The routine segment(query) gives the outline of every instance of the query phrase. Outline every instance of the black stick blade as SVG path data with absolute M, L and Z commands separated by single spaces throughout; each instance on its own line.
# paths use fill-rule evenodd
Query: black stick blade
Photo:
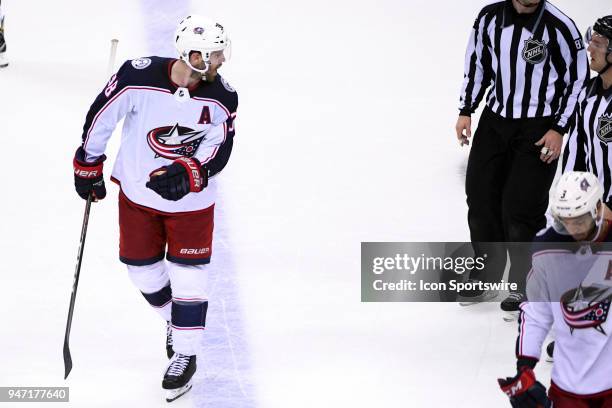
M 65 374 L 64 379 L 68 379 L 67 378 L 71 371 L 73 366 L 69 346 L 67 339 L 64 341 L 63 352 L 64 364 L 65 370 Z

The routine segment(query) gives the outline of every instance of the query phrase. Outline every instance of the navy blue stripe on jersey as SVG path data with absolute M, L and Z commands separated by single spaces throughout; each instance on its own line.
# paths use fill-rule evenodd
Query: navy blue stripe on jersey
M 233 121 L 236 116 L 234 112 L 230 117 L 226 123 L 226 139 L 224 143 L 220 146 L 218 151 L 213 159 L 209 160 L 206 164 L 206 169 L 207 167 L 209 178 L 219 173 L 227 164 L 232 151 L 233 145 L 233 140 L 235 132 L 234 127 Z

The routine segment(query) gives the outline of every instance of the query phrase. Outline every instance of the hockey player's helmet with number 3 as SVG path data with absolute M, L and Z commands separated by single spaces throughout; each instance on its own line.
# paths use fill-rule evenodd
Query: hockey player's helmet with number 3
M 175 36 L 175 45 L 181 59 L 192 69 L 203 74 L 208 70 L 211 54 L 216 51 L 224 51 L 225 58 L 229 59 L 230 48 L 231 46 L 230 40 L 222 25 L 202 16 L 194 15 L 188 16 L 179 23 Z M 200 52 L 206 65 L 205 70 L 194 68 L 189 61 L 189 54 L 193 51 Z
M 603 195 L 603 189 L 598 179 L 594 174 L 587 172 L 569 172 L 562 175 L 555 189 L 551 202 L 551 208 L 553 216 L 557 219 L 564 218 L 574 218 L 589 213 L 592 215 L 593 219 L 597 221 L 597 204 L 602 201 Z

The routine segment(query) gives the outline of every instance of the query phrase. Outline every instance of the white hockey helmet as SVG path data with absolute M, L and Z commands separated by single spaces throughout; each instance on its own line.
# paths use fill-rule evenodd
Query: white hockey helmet
M 594 174 L 587 172 L 578 172 L 574 171 L 563 174 L 556 186 L 551 201 L 551 209 L 552 213 L 555 218 L 574 218 L 589 213 L 597 223 L 598 218 L 597 213 L 597 204 L 603 200 L 603 189 L 598 179 Z
M 212 52 L 219 51 L 225 51 L 226 59 L 229 59 L 231 44 L 230 40 L 222 25 L 202 16 L 195 15 L 191 15 L 184 18 L 178 25 L 175 35 L 175 45 L 181 59 L 192 69 L 203 74 L 208 70 L 210 63 L 210 57 Z M 195 68 L 189 63 L 189 54 L 193 51 L 200 52 L 205 63 L 206 68 L 204 70 Z

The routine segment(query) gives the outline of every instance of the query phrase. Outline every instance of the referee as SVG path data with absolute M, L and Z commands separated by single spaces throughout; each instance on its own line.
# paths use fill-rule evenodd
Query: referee
M 563 158 L 563 172 L 574 171 L 588 171 L 597 175 L 604 188 L 604 201 L 611 205 L 612 197 L 612 105 L 612 14 L 598 19 L 592 28 L 587 29 L 586 38 L 591 59 L 590 64 L 592 70 L 600 74 L 587 82 L 579 97 L 578 108 L 575 114 L 572 127 L 565 148 Z
M 476 18 L 466 52 L 464 80 L 461 92 L 456 134 L 461 144 L 468 144 L 471 133 L 471 116 L 486 93 L 486 105 L 475 133 L 467 167 L 466 188 L 470 234 L 477 255 L 488 254 L 488 263 L 483 272 L 471 274 L 470 279 L 492 282 L 501 280 L 506 263 L 506 247 L 494 246 L 486 248 L 480 243 L 493 242 L 531 242 L 537 231 L 544 228 L 549 189 L 553 180 L 564 134 L 568 131 L 569 120 L 574 111 L 582 87 L 589 74 L 587 57 L 579 30 L 571 19 L 546 0 L 505 0 L 485 6 Z M 518 310 L 518 305 L 524 300 L 525 276 L 530 266 L 528 257 L 519 256 L 517 245 L 507 245 L 511 263 L 509 281 L 517 283 L 519 289 L 502 303 L 502 309 L 508 311 Z M 489 293 L 470 293 L 471 299 L 477 302 L 494 297 Z

